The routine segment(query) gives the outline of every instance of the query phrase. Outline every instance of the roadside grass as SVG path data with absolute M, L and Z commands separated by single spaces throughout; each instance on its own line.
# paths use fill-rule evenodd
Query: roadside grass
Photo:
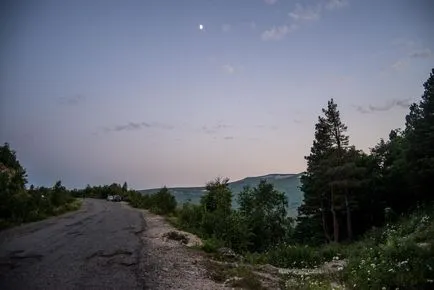
M 10 228 L 22 225 L 27 223 L 34 222 L 46 219 L 50 217 L 57 216 L 68 212 L 75 211 L 81 208 L 82 204 L 82 198 L 75 198 L 70 202 L 65 204 L 58 207 L 53 208 L 50 212 L 45 212 L 33 211 L 29 214 L 29 218 L 24 221 L 14 221 L 10 220 L 0 219 L 0 230 L 4 230 Z
M 213 261 L 209 260 L 205 263 L 206 269 L 210 275 L 211 279 L 219 283 L 224 283 L 228 286 L 236 288 L 248 289 L 255 290 L 261 290 L 266 289 L 262 284 L 258 276 L 254 273 L 252 268 L 246 265 L 229 264 L 217 263 Z

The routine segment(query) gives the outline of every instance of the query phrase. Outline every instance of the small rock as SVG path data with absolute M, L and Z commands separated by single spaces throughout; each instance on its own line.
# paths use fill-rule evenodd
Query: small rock
M 229 258 L 236 258 L 237 256 L 235 252 L 231 249 L 226 247 L 222 247 L 217 250 L 218 254 L 224 257 Z

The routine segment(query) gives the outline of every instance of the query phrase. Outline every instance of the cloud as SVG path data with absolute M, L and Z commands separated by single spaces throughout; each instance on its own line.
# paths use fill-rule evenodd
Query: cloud
M 232 126 L 232 125 L 220 123 L 217 124 L 212 126 L 206 126 L 206 125 L 201 128 L 202 131 L 207 134 L 215 134 L 222 130 L 233 127 Z
M 369 110 L 364 108 L 365 107 L 359 106 L 354 106 L 358 112 L 363 113 L 361 114 L 366 114 L 371 112 Z
M 325 8 L 328 10 L 333 10 L 342 8 L 348 5 L 349 4 L 347 0 L 331 0 L 326 3 Z
M 297 3 L 294 10 L 288 14 L 295 21 L 311 21 L 318 20 L 320 17 L 321 10 L 322 8 L 321 4 L 318 4 L 312 7 L 313 6 L 304 6 L 298 3 Z
M 301 124 L 302 122 L 302 121 L 298 119 L 294 119 L 293 122 L 297 124 Z
M 269 5 L 273 5 L 277 3 L 279 1 L 277 0 L 264 0 L 265 3 Z
M 415 50 L 409 53 L 409 56 L 413 58 L 427 58 L 431 56 L 432 54 L 431 50 L 429 48 L 425 48 L 423 49 Z
M 121 124 L 110 127 L 103 127 L 101 131 L 105 133 L 115 132 L 128 131 L 134 131 L 143 129 L 147 128 L 152 129 L 150 128 L 161 129 L 169 130 L 173 129 L 173 126 L 161 123 L 155 122 L 150 123 L 146 122 L 129 122 L 125 124 Z M 94 135 L 98 135 L 97 131 Z
M 364 107 L 359 105 L 354 106 L 359 113 L 365 114 L 377 112 L 388 111 L 394 108 L 403 108 L 407 109 L 410 107 L 411 103 L 411 99 L 408 98 L 406 99 L 397 100 L 397 99 L 389 101 L 385 104 L 381 105 L 368 105 L 368 107 Z
M 272 130 L 273 130 L 273 131 L 278 129 L 278 126 L 274 125 L 256 125 L 255 127 L 259 129 Z
M 224 140 L 232 140 L 235 138 L 232 136 L 228 136 L 224 137 Z
M 295 8 L 290 12 L 288 14 L 291 21 L 282 25 L 278 26 L 274 26 L 269 29 L 264 31 L 261 35 L 262 40 L 266 41 L 269 40 L 280 40 L 284 38 L 289 34 L 299 28 L 301 24 L 315 21 L 319 20 L 323 11 L 331 11 L 339 9 L 348 5 L 348 0 L 327 0 L 329 1 L 320 0 L 314 5 L 307 6 L 299 3 L 295 3 Z
M 294 24 L 292 24 L 288 26 L 289 25 L 277 26 L 279 27 L 274 26 L 268 30 L 264 31 L 261 36 L 262 40 L 267 41 L 271 40 L 274 41 L 283 39 L 286 35 L 294 31 L 298 28 L 298 25 Z
M 229 32 L 231 30 L 232 26 L 229 24 L 223 24 L 222 27 L 222 31 L 225 32 Z
M 222 66 L 222 67 L 225 73 L 226 72 L 228 74 L 233 74 L 235 72 L 235 68 L 234 66 L 229 64 L 226 64 Z
M 408 63 L 405 59 L 401 59 L 396 61 L 391 65 L 391 68 L 396 71 L 401 71 L 405 69 L 408 65 Z
M 86 100 L 85 96 L 81 95 L 82 94 L 78 94 L 69 97 L 65 97 L 59 98 L 59 103 L 62 105 L 66 105 L 73 106 L 78 104 Z

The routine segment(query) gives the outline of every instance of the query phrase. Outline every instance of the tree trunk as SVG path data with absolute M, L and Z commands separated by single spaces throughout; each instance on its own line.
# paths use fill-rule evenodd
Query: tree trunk
M 324 231 L 324 235 L 327 241 L 327 243 L 330 243 L 332 239 L 330 236 L 327 226 L 327 223 L 324 210 L 324 205 L 322 201 L 321 202 L 321 213 L 322 227 Z
M 348 195 L 348 190 L 346 187 L 345 199 L 346 211 L 347 225 L 347 229 L 348 239 L 351 241 L 353 238 L 352 225 L 351 215 L 351 211 L 349 206 Z
M 331 209 L 333 220 L 333 228 L 334 238 L 334 242 L 339 242 L 339 225 L 334 205 L 334 195 L 333 186 L 331 186 Z

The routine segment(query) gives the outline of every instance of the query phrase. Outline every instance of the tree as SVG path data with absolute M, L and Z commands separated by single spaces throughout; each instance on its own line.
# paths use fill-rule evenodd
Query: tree
M 301 176 L 301 189 L 304 194 L 303 204 L 299 208 L 298 222 L 296 232 L 303 228 L 304 230 L 315 228 L 314 224 L 322 224 L 323 236 L 327 242 L 331 241 L 331 236 L 329 232 L 328 219 L 330 197 L 330 193 L 326 183 L 324 174 L 325 170 L 322 161 L 327 155 L 332 145 L 332 141 L 329 128 L 325 118 L 320 116 L 315 127 L 315 138 L 312 145 L 310 155 L 304 157 L 307 161 L 307 171 Z M 316 230 L 309 231 L 316 236 L 313 240 L 321 240 Z M 298 236 L 304 240 L 304 235 Z M 309 222 L 312 225 L 304 225 Z
M 250 246 L 250 251 L 263 251 L 272 246 L 282 241 L 285 237 L 288 227 L 287 210 L 288 202 L 285 194 L 274 189 L 273 184 L 269 183 L 265 180 L 261 180 L 258 186 L 254 188 L 245 187 L 243 191 L 239 195 L 238 201 L 239 203 L 239 211 L 246 222 L 252 234 L 252 239 Z
M 151 210 L 158 214 L 168 214 L 174 212 L 176 208 L 177 204 L 175 197 L 170 192 L 166 186 L 165 186 L 161 189 L 155 194 L 151 196 Z
M 408 165 L 409 182 L 410 190 L 413 194 L 413 198 L 418 201 L 425 202 L 434 200 L 434 195 L 431 193 L 434 186 L 434 69 L 431 70 L 430 76 L 424 84 L 424 92 L 419 103 L 413 103 L 410 107 L 410 111 L 406 118 L 406 125 L 405 134 L 408 144 L 406 152 L 406 161 Z
M 332 98 L 328 103 L 327 108 L 321 109 L 325 117 L 318 117 L 318 122 L 315 126 L 315 138 L 312 145 L 310 155 L 305 157 L 307 161 L 307 173 L 301 178 L 302 184 L 301 188 L 304 193 L 304 200 L 303 204 L 299 209 L 300 216 L 299 221 L 308 222 L 321 222 L 324 234 L 325 240 L 338 242 L 340 239 L 340 210 L 339 205 L 343 196 L 345 196 L 345 191 L 337 187 L 336 179 L 332 180 L 329 173 L 331 168 L 343 166 L 345 154 L 348 148 L 349 138 L 345 133 L 347 128 L 341 120 L 339 111 L 335 102 Z M 332 223 L 329 226 L 329 215 L 331 214 Z M 351 212 L 348 208 L 347 214 Z M 329 229 L 333 230 L 331 235 Z
M 128 186 L 126 181 L 123 183 L 122 190 L 124 193 L 128 192 Z
M 229 178 L 217 178 L 213 181 L 208 182 L 205 187 L 206 193 L 201 198 L 200 203 L 203 209 L 201 228 L 206 237 L 210 238 L 211 237 L 226 241 L 229 239 L 229 231 L 228 226 L 230 222 L 232 210 L 232 193 L 228 186 Z
M 206 184 L 205 188 L 208 192 L 201 197 L 201 203 L 205 208 L 209 212 L 213 212 L 217 210 L 221 211 L 225 213 L 229 213 L 231 209 L 232 192 L 230 190 L 228 185 L 229 179 L 227 178 L 221 179 L 223 178 L 217 178 L 213 181 L 211 181 Z

